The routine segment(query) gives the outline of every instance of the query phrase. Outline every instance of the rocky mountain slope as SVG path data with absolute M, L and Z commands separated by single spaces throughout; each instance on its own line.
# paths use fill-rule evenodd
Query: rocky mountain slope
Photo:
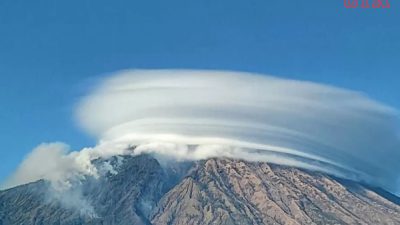
M 40 181 L 0 192 L 0 225 L 45 225 L 54 224 L 65 225 L 98 224 L 178 225 L 211 224 L 277 224 L 293 225 L 326 224 L 385 224 L 400 225 L 400 199 L 382 190 L 369 188 L 355 182 L 335 178 L 326 174 L 271 164 L 228 159 L 211 159 L 189 164 L 174 164 L 162 165 L 155 159 L 148 155 L 115 157 L 110 160 L 94 162 L 100 167 L 105 164 L 113 170 L 108 170 L 98 179 L 86 179 L 79 187 L 59 195 L 53 193 L 46 182 Z

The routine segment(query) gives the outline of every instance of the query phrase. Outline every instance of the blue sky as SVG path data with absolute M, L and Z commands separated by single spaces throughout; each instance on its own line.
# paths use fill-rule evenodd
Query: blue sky
M 391 1 L 392 9 L 345 9 L 342 0 L 277 1 L 265 0 L 245 0 L 157 1 L 113 1 L 99 0 L 95 1 L 77 0 L 60 1 L 48 0 L 31 1 L 5 0 L 0 2 L 0 119 L 1 123 L 0 130 L 0 181 L 5 179 L 32 148 L 43 142 L 62 141 L 71 145 L 74 150 L 93 145 L 95 141 L 79 130 L 73 118 L 74 105 L 97 77 L 122 69 L 137 68 L 174 68 L 235 70 L 265 73 L 283 77 L 320 82 L 364 92 L 373 98 L 400 109 L 400 2 Z

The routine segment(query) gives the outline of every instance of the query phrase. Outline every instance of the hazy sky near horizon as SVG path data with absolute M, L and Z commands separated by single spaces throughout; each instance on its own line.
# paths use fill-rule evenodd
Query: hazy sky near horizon
M 241 1 L 233 0 L 175 1 L 94 1 L 77 0 L 61 1 L 42 0 L 35 1 L 5 0 L 0 2 L 0 118 L 1 124 L 0 181 L 4 180 L 17 166 L 31 149 L 43 142 L 61 141 L 71 144 L 72 148 L 78 150 L 85 146 L 94 145 L 95 140 L 79 130 L 73 117 L 75 104 L 97 78 L 122 69 L 140 68 L 144 69 L 169 68 L 234 70 L 262 73 L 288 78 L 312 81 L 360 91 L 379 101 L 400 109 L 400 25 L 400 2 L 391 1 L 392 9 L 345 9 L 341 0 L 279 1 L 263 0 Z

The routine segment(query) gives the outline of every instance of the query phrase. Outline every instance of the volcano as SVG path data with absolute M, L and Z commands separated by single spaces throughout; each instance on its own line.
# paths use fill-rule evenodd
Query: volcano
M 224 158 L 215 158 L 191 162 L 174 162 L 158 159 L 151 155 L 144 154 L 136 156 L 114 156 L 108 159 L 98 159 L 92 163 L 100 170 L 106 165 L 113 169 L 105 171 L 99 178 L 87 177 L 69 190 L 59 191 L 53 190 L 49 182 L 42 180 L 8 189 L 0 192 L 0 225 L 47 225 L 51 224 L 66 225 L 125 224 L 148 225 L 184 225 L 207 224 L 241 225 L 254 224 L 293 225 L 328 224 L 400 224 L 400 199 L 384 190 L 353 181 L 343 179 L 319 172 L 261 162 L 250 162 L 243 160 Z

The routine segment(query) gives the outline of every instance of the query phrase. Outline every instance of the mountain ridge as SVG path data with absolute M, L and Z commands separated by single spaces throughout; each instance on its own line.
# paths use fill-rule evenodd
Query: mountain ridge
M 223 158 L 215 158 L 189 163 L 164 163 L 149 155 L 119 156 L 106 160 L 100 160 L 93 163 L 100 169 L 102 164 L 112 165 L 115 170 L 104 171 L 99 179 L 88 179 L 67 198 L 71 201 L 75 197 L 94 209 L 92 215 L 90 210 L 82 211 L 83 207 L 73 208 L 72 203 L 67 201 L 70 205 L 63 204 L 63 199 L 49 199 L 47 193 L 49 185 L 46 181 L 40 181 L 20 186 L 0 192 L 0 225 L 23 224 L 31 225 L 52 224 L 68 225 L 121 224 L 155 225 L 168 224 L 184 225 L 199 224 L 283 224 L 287 225 L 320 224 L 400 224 L 400 199 L 387 192 L 371 188 L 353 181 L 338 178 L 318 172 L 266 163 Z

